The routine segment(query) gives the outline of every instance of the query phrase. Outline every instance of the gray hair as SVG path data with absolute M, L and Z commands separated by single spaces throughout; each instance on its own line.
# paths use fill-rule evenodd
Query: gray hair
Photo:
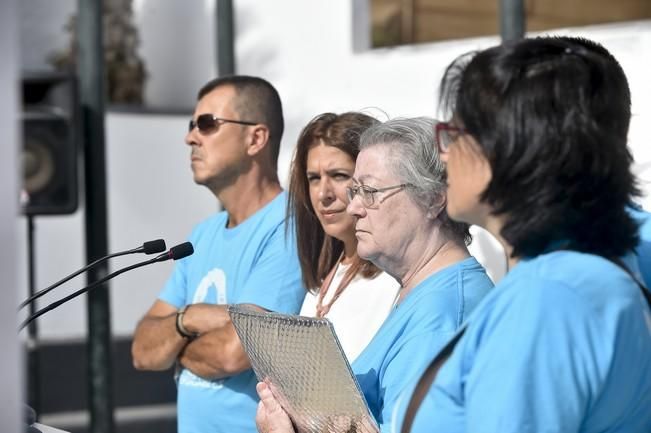
M 446 179 L 445 166 L 440 157 L 435 134 L 436 120 L 428 117 L 417 117 L 415 118 L 397 118 L 373 126 L 364 131 L 360 138 L 360 151 L 376 146 L 382 146 L 389 150 L 390 155 L 389 163 L 393 172 L 398 178 L 401 183 L 410 184 L 406 191 L 420 208 L 427 212 L 437 203 L 446 203 Z M 438 215 L 444 229 L 455 238 L 469 244 L 471 239 L 467 224 L 459 223 L 450 220 L 445 210 Z
M 433 203 L 440 201 L 440 197 L 445 194 L 446 185 L 445 180 L 445 167 L 439 157 L 438 147 L 436 146 L 434 129 L 437 122 L 433 119 L 425 117 L 415 118 L 397 118 L 367 129 L 360 138 L 360 150 L 383 144 L 391 153 L 390 163 L 394 173 L 399 178 L 401 183 L 411 184 L 407 191 L 418 205 L 427 211 Z

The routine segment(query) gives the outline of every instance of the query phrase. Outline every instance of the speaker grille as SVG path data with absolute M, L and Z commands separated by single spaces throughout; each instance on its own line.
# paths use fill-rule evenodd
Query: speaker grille
M 77 132 L 75 118 L 75 81 L 71 76 L 56 73 L 23 76 L 23 150 L 22 154 L 23 180 L 21 194 L 22 211 L 26 214 L 67 214 L 75 212 L 78 206 L 78 191 L 77 172 L 78 148 L 76 142 Z

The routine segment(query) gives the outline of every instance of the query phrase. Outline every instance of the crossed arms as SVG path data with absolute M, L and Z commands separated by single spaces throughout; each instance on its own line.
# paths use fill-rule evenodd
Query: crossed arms
M 208 380 L 224 378 L 241 372 L 250 368 L 249 361 L 232 324 L 226 306 L 201 303 L 190 305 L 183 316 L 183 324 L 187 331 L 198 334 L 197 338 L 189 339 L 182 336 L 177 332 L 176 325 L 177 308 L 161 300 L 157 300 L 139 323 L 135 332 L 132 348 L 133 366 L 140 370 L 165 370 L 173 366 L 176 361 L 196 375 Z

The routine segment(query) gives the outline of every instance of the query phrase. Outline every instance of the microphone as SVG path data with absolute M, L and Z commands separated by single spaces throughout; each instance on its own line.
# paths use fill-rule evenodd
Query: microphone
M 111 279 L 127 271 L 154 263 L 170 260 L 179 260 L 193 254 L 194 250 L 191 242 L 186 242 L 173 247 L 168 251 L 148 260 L 131 265 L 114 272 L 67 296 L 59 300 L 52 303 L 36 312 L 21 323 L 18 329 L 20 331 L 31 322 L 42 315 L 75 298 L 84 293 L 88 292 L 93 289 Z
M 178 260 L 184 258 L 193 254 L 194 252 L 193 246 L 191 242 L 184 242 L 184 243 L 177 245 L 173 247 L 168 251 L 154 258 L 149 261 L 140 263 L 135 267 L 143 266 L 151 262 L 160 262 L 172 259 L 173 260 Z
M 142 246 L 140 247 L 108 255 L 101 258 L 87 265 L 50 286 L 35 293 L 19 304 L 18 310 L 19 310 L 46 294 L 52 290 L 80 274 L 102 263 L 111 258 L 136 253 L 144 253 L 148 255 L 165 251 L 166 247 L 165 241 L 162 239 L 155 240 L 144 242 Z

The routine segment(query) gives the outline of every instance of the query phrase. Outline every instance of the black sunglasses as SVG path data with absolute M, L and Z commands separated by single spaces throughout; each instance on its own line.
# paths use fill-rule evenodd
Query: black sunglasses
M 189 126 L 188 131 L 191 132 L 196 126 L 200 133 L 208 133 L 217 129 L 221 123 L 232 123 L 246 125 L 256 125 L 257 123 L 253 122 L 236 120 L 226 119 L 217 117 L 211 114 L 202 114 L 196 117 L 196 122 L 193 118 L 189 122 Z

